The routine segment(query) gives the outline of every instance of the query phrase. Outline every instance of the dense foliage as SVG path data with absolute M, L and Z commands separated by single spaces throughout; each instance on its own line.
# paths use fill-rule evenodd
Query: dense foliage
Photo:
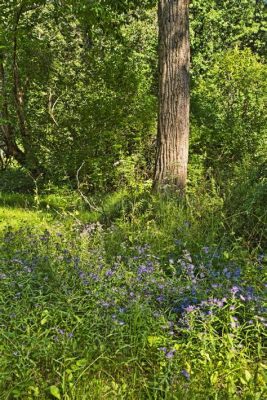
M 5 79 L 2 85 L 7 104 L 7 113 L 1 112 L 2 124 L 9 124 L 12 129 L 12 140 L 24 154 L 14 157 L 35 174 L 46 173 L 47 178 L 57 183 L 67 180 L 74 183 L 77 170 L 85 162 L 81 175 L 89 190 L 113 189 L 117 179 L 113 164 L 130 157 L 139 169 L 151 176 L 155 132 L 157 84 L 156 80 L 157 62 L 156 52 L 157 42 L 156 12 L 152 2 L 145 2 L 142 7 L 127 1 L 115 3 L 107 1 L 93 2 L 65 2 L 63 8 L 60 2 L 28 1 L 22 0 L 18 2 L 7 1 L 1 5 L 1 58 Z M 192 83 L 193 90 L 192 109 L 193 154 L 206 154 L 208 160 L 221 158 L 225 163 L 246 157 L 248 152 L 254 153 L 266 125 L 263 109 L 266 68 L 263 62 L 265 36 L 264 2 L 259 1 L 223 2 L 195 0 L 191 6 Z M 2 148 L 8 156 L 13 155 L 2 132 Z M 219 141 L 220 146 L 214 159 L 214 149 Z

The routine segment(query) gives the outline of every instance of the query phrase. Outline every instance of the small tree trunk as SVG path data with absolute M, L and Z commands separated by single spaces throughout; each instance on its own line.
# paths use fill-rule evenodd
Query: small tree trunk
M 3 140 L 2 149 L 5 153 L 7 157 L 14 157 L 21 165 L 26 166 L 26 158 L 24 153 L 18 146 L 15 139 L 14 134 L 13 128 L 10 122 L 8 107 L 7 97 L 5 87 L 5 74 L 3 62 L 1 53 L 0 55 L 0 93 L 2 98 L 2 102 L 0 112 L 0 118 L 2 118 L 4 122 L 1 122 L 1 128 L 2 136 Z
M 159 0 L 158 14 L 159 28 L 159 100 L 158 125 L 157 152 L 154 179 L 154 188 L 159 189 L 167 185 L 183 193 L 186 187 L 188 158 L 189 136 L 189 75 L 190 55 L 189 32 L 189 0 Z

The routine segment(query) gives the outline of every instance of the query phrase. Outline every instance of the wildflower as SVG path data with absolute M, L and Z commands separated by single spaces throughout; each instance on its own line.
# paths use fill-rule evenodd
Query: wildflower
M 239 325 L 239 323 L 237 317 L 233 317 L 231 320 L 231 328 L 234 329 L 238 327 Z
M 102 306 L 106 308 L 108 308 L 112 305 L 108 302 L 102 302 Z
M 239 287 L 237 286 L 233 286 L 230 291 L 230 292 L 234 295 L 240 291 Z
M 234 276 L 235 278 L 239 278 L 241 274 L 241 270 L 242 269 L 238 268 L 234 271 Z
M 141 265 L 138 270 L 138 275 L 141 275 L 145 273 L 150 273 L 154 271 L 152 270 L 154 270 L 152 266 L 149 266 Z
M 206 246 L 202 248 L 203 252 L 206 254 L 210 253 L 209 252 L 209 248 L 210 247 Z
M 175 351 L 176 350 L 170 350 L 170 351 L 165 354 L 167 355 L 165 355 L 167 359 L 170 359 L 174 357 Z
M 146 251 L 146 249 L 147 251 L 149 246 L 146 244 L 144 246 L 140 246 L 137 250 L 139 255 L 143 255 Z
M 224 300 L 217 300 L 216 303 L 219 308 L 222 308 L 224 305 Z
M 196 307 L 192 305 L 188 305 L 190 306 L 185 307 L 185 311 L 188 313 L 189 313 L 193 312 L 196 308 Z
M 182 375 L 188 380 L 190 380 L 190 374 L 187 370 L 183 369 L 181 372 Z
M 90 278 L 91 276 L 92 280 L 97 281 L 99 280 L 99 276 L 98 275 L 94 273 L 90 273 Z
M 80 270 L 79 275 L 80 279 L 84 279 L 85 277 L 85 273 L 81 271 Z

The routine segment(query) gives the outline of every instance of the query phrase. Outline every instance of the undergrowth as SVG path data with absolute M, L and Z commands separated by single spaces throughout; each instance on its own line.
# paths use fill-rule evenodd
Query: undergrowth
M 266 398 L 266 364 L 264 342 L 266 335 L 266 256 L 261 246 L 251 248 L 244 239 L 232 235 L 225 228 L 223 220 L 223 203 L 219 198 L 207 196 L 201 201 L 196 197 L 186 204 L 173 199 L 160 199 L 150 195 L 134 192 L 114 195 L 99 203 L 94 199 L 94 211 L 90 213 L 84 209 L 58 209 L 20 210 L 28 215 L 22 224 L 9 225 L 7 217 L 2 224 L 0 256 L 1 260 L 0 283 L 0 399 L 63 399 L 67 400 L 108 399 L 244 399 L 261 400 Z M 46 221 L 46 225 L 30 222 L 34 214 Z M 8 210 L 16 215 L 19 210 L 14 207 Z

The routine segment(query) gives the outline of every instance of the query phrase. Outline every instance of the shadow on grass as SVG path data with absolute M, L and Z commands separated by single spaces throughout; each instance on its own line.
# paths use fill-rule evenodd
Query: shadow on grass
M 35 203 L 34 196 L 29 194 L 14 193 L 10 193 L 0 192 L 0 207 L 19 208 L 29 209 L 34 207 Z

